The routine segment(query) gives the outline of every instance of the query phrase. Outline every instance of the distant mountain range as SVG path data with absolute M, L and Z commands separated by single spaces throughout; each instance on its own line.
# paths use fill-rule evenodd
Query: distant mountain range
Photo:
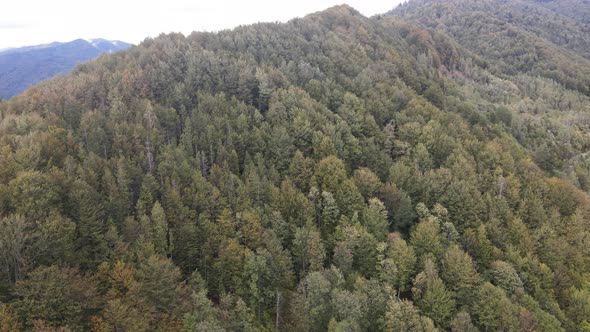
M 131 44 L 119 41 L 113 41 L 102 39 L 77 39 L 70 42 L 55 42 L 48 44 L 0 50 L 0 99 L 6 99 L 18 94 L 36 83 L 59 74 L 66 73 L 72 70 L 76 64 L 92 59 L 103 53 L 110 53 L 129 48 Z

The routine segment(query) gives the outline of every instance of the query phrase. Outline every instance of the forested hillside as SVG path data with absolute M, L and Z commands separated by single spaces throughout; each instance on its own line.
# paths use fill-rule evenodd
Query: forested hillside
M 543 6 L 552 10 L 560 14 L 574 19 L 586 25 L 590 23 L 590 0 L 532 0 L 537 4 Z
M 497 12 L 492 1 L 412 1 L 388 14 L 367 19 L 348 6 L 339 6 L 283 24 L 256 24 L 222 32 L 162 35 L 123 52 L 104 56 L 76 68 L 72 74 L 47 81 L 0 105 L 0 331 L 590 331 L 590 74 L 587 26 L 576 18 L 551 11 L 551 6 L 527 2 L 534 10 L 517 11 L 523 3 L 506 4 Z M 558 28 L 579 37 L 568 42 L 556 40 L 556 30 L 519 15 L 560 15 Z M 504 9 L 514 5 L 512 23 L 503 22 Z

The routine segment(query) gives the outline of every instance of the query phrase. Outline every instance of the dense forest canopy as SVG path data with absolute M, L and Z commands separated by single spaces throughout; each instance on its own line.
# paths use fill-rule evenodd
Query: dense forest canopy
M 101 57 L 0 104 L 0 331 L 535 331 L 590 331 L 590 66 L 587 22 L 582 14 L 555 10 L 551 2 L 484 0 L 412 0 L 389 13 L 368 19 L 344 4 L 284 24 L 262 23 L 214 33 L 171 34 L 148 40 L 126 51 Z

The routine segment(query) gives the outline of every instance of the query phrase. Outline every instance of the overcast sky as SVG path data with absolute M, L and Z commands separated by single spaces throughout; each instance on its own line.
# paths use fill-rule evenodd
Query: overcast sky
M 395 7 L 401 0 L 291 0 L 287 1 L 275 0 L 163 0 L 159 1 L 145 0 L 96 0 L 92 1 L 78 0 L 8 0 L 3 2 L 0 14 L 0 49 L 48 43 L 55 41 L 65 42 L 80 38 L 90 39 L 97 38 L 115 39 L 137 44 L 147 37 L 154 37 L 163 32 L 181 32 L 186 35 L 193 31 L 213 31 L 230 28 L 243 24 L 279 21 L 283 22 L 339 4 L 347 3 L 367 16 L 385 12 Z

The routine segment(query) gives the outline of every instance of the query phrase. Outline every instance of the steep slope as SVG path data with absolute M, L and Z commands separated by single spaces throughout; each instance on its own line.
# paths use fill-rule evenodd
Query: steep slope
M 571 89 L 576 89 L 590 96 L 590 31 L 588 26 L 559 14 L 533 2 L 520 0 L 514 1 L 488 0 L 481 1 L 463 0 L 442 1 L 438 0 L 418 0 L 409 2 L 393 10 L 390 14 L 417 21 L 427 27 L 443 31 L 454 38 L 462 45 L 487 60 L 492 70 L 505 75 L 514 75 L 518 73 L 525 73 L 535 76 L 539 75 L 556 81 Z
M 590 24 L 590 0 L 530 0 L 537 4 L 550 9 L 560 14 L 571 18 L 586 25 Z
M 588 327 L 590 255 L 590 173 L 584 152 L 588 147 L 588 97 L 578 90 L 523 72 L 511 76 L 489 67 L 484 57 L 442 31 L 427 30 L 418 23 L 389 16 L 368 19 L 348 6 L 339 6 L 282 24 L 257 24 L 223 32 L 161 35 L 126 51 L 106 55 L 77 67 L 71 74 L 46 81 L 0 104 L 0 255 L 0 314 L 8 330 L 67 326 L 74 330 L 252 331 L 257 330 L 316 331 L 394 331 L 404 326 L 418 331 L 530 330 L 573 331 Z
M 76 64 L 92 59 L 103 53 L 109 53 L 127 48 L 132 45 L 118 41 L 109 41 L 102 39 L 86 40 L 78 39 L 67 43 L 54 42 L 50 44 L 8 49 L 0 52 L 0 99 L 7 99 L 22 92 L 27 88 L 36 83 L 59 74 L 64 74 L 72 70 Z
M 460 84 L 471 101 L 484 100 L 505 106 L 513 114 L 519 114 L 512 123 L 512 134 L 523 145 L 533 151 L 537 162 L 548 171 L 568 170 L 577 169 L 576 164 L 586 156 L 585 152 L 588 146 L 588 97 L 590 61 L 584 57 L 590 48 L 584 41 L 588 39 L 587 28 L 576 23 L 531 1 L 474 1 L 464 0 L 442 1 L 426 1 L 416 0 L 398 7 L 388 14 L 406 19 L 444 34 L 475 55 L 476 66 L 468 65 L 455 74 L 455 81 Z M 553 42 L 552 38 L 559 36 L 580 36 L 578 47 Z M 568 26 L 577 27 L 574 33 L 570 33 Z

